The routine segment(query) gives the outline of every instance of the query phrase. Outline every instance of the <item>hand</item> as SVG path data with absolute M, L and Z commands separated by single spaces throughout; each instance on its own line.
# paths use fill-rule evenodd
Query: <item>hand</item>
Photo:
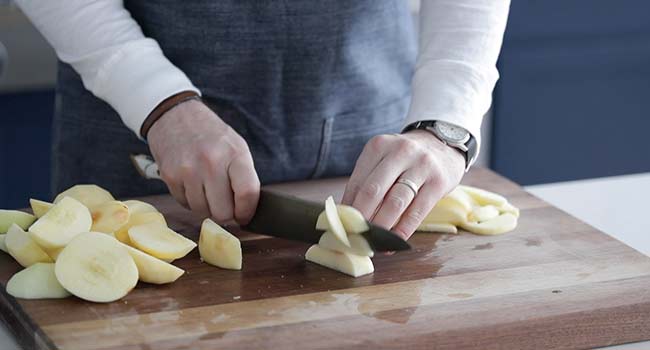
M 172 195 L 180 204 L 205 217 L 211 217 L 220 223 L 228 223 L 234 220 L 243 225 L 249 222 L 255 212 L 259 197 L 260 183 L 254 168 L 252 157 L 245 140 L 224 122 L 202 102 L 192 100 L 180 104 L 168 111 L 157 121 L 153 124 L 148 133 L 149 146 L 158 165 L 161 177 L 167 185 Z
M 401 135 L 380 135 L 373 138 L 367 143 L 358 160 L 345 190 L 342 203 L 355 207 L 369 220 L 375 224 L 392 230 L 407 240 L 434 206 L 436 202 L 455 187 L 460 181 L 464 173 L 465 159 L 460 152 L 443 143 L 431 133 L 421 130 L 415 130 Z M 415 183 L 419 189 L 417 197 L 408 186 L 395 182 L 399 179 L 406 179 Z

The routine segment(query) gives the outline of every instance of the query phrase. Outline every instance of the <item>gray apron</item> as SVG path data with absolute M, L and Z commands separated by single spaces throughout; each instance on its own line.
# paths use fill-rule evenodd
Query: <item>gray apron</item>
M 410 84 L 415 58 L 415 42 L 410 12 L 405 0 L 306 1 L 214 0 L 182 1 L 178 0 L 128 1 L 124 4 L 147 36 L 157 40 L 166 56 L 185 73 L 202 92 L 204 101 L 248 142 L 260 180 L 264 183 L 345 175 L 350 173 L 365 143 L 374 135 L 398 132 L 404 121 L 410 97 Z M 77 183 L 95 183 L 108 189 L 117 196 L 135 196 L 166 192 L 164 183 L 141 179 L 127 157 L 132 153 L 148 153 L 148 147 L 128 130 L 112 108 L 85 90 L 78 75 L 68 65 L 59 64 L 53 148 L 53 191 L 58 192 Z

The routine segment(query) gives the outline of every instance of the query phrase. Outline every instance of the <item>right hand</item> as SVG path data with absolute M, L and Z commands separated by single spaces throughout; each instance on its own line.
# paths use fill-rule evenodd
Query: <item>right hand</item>
M 190 100 L 171 109 L 152 125 L 147 135 L 150 149 L 159 167 L 160 174 L 173 196 L 180 204 L 205 217 L 211 217 L 220 223 L 236 222 L 243 225 L 249 222 L 255 212 L 259 198 L 260 183 L 254 167 L 251 153 L 244 139 L 239 135 L 203 103 L 195 100 Z

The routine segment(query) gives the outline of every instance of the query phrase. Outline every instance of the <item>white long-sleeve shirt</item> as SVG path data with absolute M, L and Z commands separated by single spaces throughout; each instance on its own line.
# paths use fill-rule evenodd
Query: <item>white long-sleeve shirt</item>
M 140 27 L 123 5 L 123 0 L 15 0 L 19 6 L 52 45 L 61 60 L 70 64 L 81 76 L 84 86 L 96 96 L 110 104 L 119 114 L 125 124 L 138 135 L 145 119 L 158 104 L 168 97 L 181 91 L 192 90 L 200 93 L 185 74 L 168 60 L 155 40 L 145 37 Z M 498 78 L 496 63 L 501 46 L 511 0 L 422 0 L 420 11 L 419 52 L 412 82 L 412 100 L 405 124 L 421 120 L 443 120 L 466 128 L 480 142 L 480 127 L 483 115 L 490 109 L 492 91 Z

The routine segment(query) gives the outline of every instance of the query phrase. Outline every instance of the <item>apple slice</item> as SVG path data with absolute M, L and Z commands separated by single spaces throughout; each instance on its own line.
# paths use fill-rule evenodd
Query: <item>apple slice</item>
M 325 202 L 325 213 L 329 229 L 334 235 L 338 240 L 346 246 L 350 247 L 350 243 L 340 218 L 338 212 L 337 208 L 332 196 L 329 196 Z
M 480 206 L 476 207 L 469 213 L 468 218 L 469 222 L 481 222 L 490 220 L 499 216 L 500 212 L 495 206 L 491 205 L 484 206 Z
M 8 251 L 5 244 L 5 240 L 6 234 L 1 234 L 0 237 L 0 250 L 4 251 L 2 252 L 8 253 Z
M 180 234 L 175 232 L 159 222 L 154 222 L 131 227 L 128 231 L 129 237 L 135 247 L 151 255 L 160 259 L 177 259 L 187 255 L 190 251 L 196 247 L 196 243 Z
M 30 236 L 42 247 L 49 250 L 63 247 L 73 238 L 80 233 L 89 231 L 92 225 L 92 220 L 91 215 L 87 207 L 72 197 L 65 197 L 52 207 L 45 215 L 40 218 L 29 228 Z
M 123 202 L 128 206 L 129 211 L 131 215 L 139 213 L 158 212 L 158 210 L 152 205 L 148 203 L 138 200 L 128 200 Z
M 131 227 L 154 222 L 159 223 L 166 226 L 167 224 L 164 217 L 161 213 L 157 212 L 145 212 L 143 213 L 135 213 L 131 214 L 127 223 L 114 232 L 115 236 L 119 241 L 128 245 L 133 245 L 129 237 L 128 231 Z
M 206 218 L 202 224 L 199 241 L 199 251 L 202 260 L 207 263 L 224 269 L 241 270 L 242 266 L 242 253 L 241 244 L 238 238 L 233 235 L 211 220 Z
M 508 202 L 506 202 L 497 209 L 501 212 L 499 213 L 509 213 L 515 216 L 515 217 L 519 217 L 520 215 L 520 210 Z
M 353 234 L 357 234 L 368 231 L 369 229 L 367 222 L 361 213 L 354 207 L 338 204 L 337 206 L 337 212 L 345 230 L 348 235 Z M 317 230 L 330 231 L 328 220 L 325 211 L 318 216 L 316 227 Z
M 368 256 L 362 256 L 346 253 L 339 252 L 323 248 L 318 245 L 312 245 L 308 250 L 305 255 L 306 260 L 355 277 L 359 277 L 374 272 L 374 267 L 371 260 Z
M 5 244 L 8 252 L 18 263 L 24 267 L 28 267 L 36 263 L 41 262 L 49 263 L 53 261 L 40 246 L 33 241 L 27 233 L 22 230 L 19 226 L 14 224 L 10 228 L 5 237 Z
M 133 259 L 125 248 L 113 237 L 101 233 L 89 232 L 78 235 L 61 251 L 55 264 L 55 273 L 58 280 L 65 289 L 76 296 L 82 299 L 95 302 L 109 302 L 117 300 L 123 297 L 136 286 L 138 279 L 138 269 Z
M 28 299 L 52 299 L 65 298 L 71 295 L 68 291 L 64 289 L 57 279 L 55 273 L 55 267 L 53 263 L 36 263 L 13 275 L 7 283 L 6 288 L 7 293 L 17 298 Z
M 109 233 L 113 233 L 126 224 L 129 220 L 129 209 L 126 204 L 118 201 L 109 201 L 97 206 L 91 213 L 93 221 L 91 231 L 96 232 Z
M 47 255 L 51 257 L 53 261 L 56 261 L 58 257 L 58 256 L 63 249 L 65 247 L 59 247 L 61 248 L 45 249 L 46 248 L 42 249 L 46 252 Z
M 434 207 L 429 213 L 424 220 L 424 222 L 439 223 L 446 223 L 456 225 L 466 221 L 469 213 L 464 207 L 455 201 L 451 200 L 447 197 L 443 197 Z
M 444 201 L 451 202 L 449 203 L 454 203 L 464 209 L 465 211 L 470 212 L 476 205 L 476 201 L 459 186 L 453 189 L 453 190 L 443 197 Z
M 502 196 L 495 193 L 484 190 L 479 188 L 468 186 L 459 185 L 458 188 L 466 193 L 472 197 L 478 204 L 482 206 L 491 205 L 498 207 L 502 205 L 507 202 L 506 198 Z
M 422 222 L 418 227 L 416 231 L 421 232 L 432 232 L 452 234 L 456 234 L 458 233 L 456 225 L 445 223 Z
M 55 197 L 54 204 L 59 203 L 64 197 L 71 197 L 77 200 L 91 210 L 100 205 L 106 202 L 115 200 L 115 198 L 106 190 L 96 185 L 90 185 L 86 184 L 84 185 L 76 185 L 62 192 Z
M 36 219 L 36 217 L 28 213 L 16 210 L 4 210 L 0 209 L 0 233 L 6 233 L 13 223 L 17 225 L 24 230 L 26 230 L 33 224 Z
M 505 233 L 510 231 L 514 229 L 517 225 L 517 217 L 509 213 L 504 213 L 490 220 L 478 223 L 474 222 L 469 222 L 461 223 L 461 227 L 466 230 L 476 234 L 487 235 L 493 235 Z
M 36 218 L 40 218 L 41 217 L 54 206 L 54 204 L 47 202 L 35 199 L 30 199 L 30 205 L 34 214 Z
M 185 271 L 173 265 L 156 258 L 139 250 L 122 243 L 120 243 L 127 251 L 133 259 L 137 267 L 139 276 L 139 280 L 147 283 L 158 284 L 162 284 L 171 283 L 175 281 L 184 274 Z
M 347 236 L 350 242 L 350 248 L 344 245 L 330 232 L 326 231 L 320 238 L 318 245 L 323 248 L 335 251 L 347 253 L 356 255 L 372 257 L 374 256 L 374 252 L 366 240 L 362 235 L 356 234 Z

